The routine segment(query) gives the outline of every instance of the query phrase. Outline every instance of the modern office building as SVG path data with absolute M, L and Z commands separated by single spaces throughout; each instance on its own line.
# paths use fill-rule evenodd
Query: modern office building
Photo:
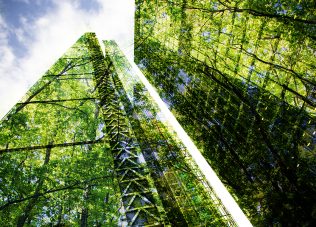
M 316 123 L 316 81 L 315 4 L 309 1 L 200 1 L 188 0 L 154 1 L 137 0 L 136 4 L 135 23 L 135 61 L 148 79 L 156 88 L 160 95 L 225 185 L 236 198 L 238 203 L 254 225 L 263 226 L 281 225 L 286 226 L 307 226 L 315 223 L 316 183 L 315 165 Z
M 180 137 L 146 87 L 133 67 L 124 56 L 114 41 L 105 41 L 105 58 L 94 33 L 86 33 L 56 62 L 2 120 L 0 126 L 0 226 L 166 226 L 221 226 L 225 225 L 234 226 L 244 218 L 242 212 L 231 211 L 237 204 L 227 206 L 211 183 L 201 169 L 184 141 Z

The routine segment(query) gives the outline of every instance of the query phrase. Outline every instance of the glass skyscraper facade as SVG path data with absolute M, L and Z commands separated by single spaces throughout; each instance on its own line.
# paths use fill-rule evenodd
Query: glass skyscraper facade
M 0 225 L 5 226 L 43 226 L 47 225 L 102 226 L 184 226 L 209 225 L 213 226 L 230 225 L 234 226 L 236 223 L 209 184 L 186 148 L 169 123 L 165 116 L 151 96 L 137 74 L 114 41 L 105 41 L 105 58 L 94 33 L 86 33 L 56 62 L 2 120 L 0 126 Z
M 316 140 L 315 123 L 315 93 L 316 89 L 315 70 L 315 10 L 315 6 L 312 2 L 278 1 L 196 1 L 192 0 L 154 1 L 137 0 L 136 4 L 135 23 L 135 61 L 148 79 L 156 88 L 163 99 L 223 182 L 235 198 L 254 225 L 310 225 L 315 222 L 315 146 Z

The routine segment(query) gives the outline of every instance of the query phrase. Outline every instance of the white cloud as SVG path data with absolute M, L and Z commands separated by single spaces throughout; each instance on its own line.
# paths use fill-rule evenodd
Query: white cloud
M 13 77 L 12 72 L 15 65 L 15 57 L 13 51 L 9 46 L 8 33 L 8 28 L 0 14 L 0 32 L 0 46 L 0 101 L 0 111 L 1 115 L 9 109 L 12 105 L 12 101 L 15 101 L 14 96 L 15 95 L 13 89 L 18 91 L 20 87 L 15 85 L 14 81 L 16 80 L 16 77 Z
M 0 118 L 24 95 L 31 85 L 35 83 L 41 76 L 84 32 L 91 31 L 96 33 L 99 39 L 116 39 L 123 51 L 129 53 L 131 58 L 133 53 L 133 30 L 134 22 L 133 18 L 134 10 L 134 5 L 133 1 L 127 0 L 98 0 L 101 7 L 97 12 L 92 10 L 86 11 L 79 8 L 79 1 L 67 0 L 62 1 L 54 0 L 56 6 L 53 10 L 49 10 L 47 14 L 39 18 L 33 23 L 25 17 L 20 18 L 23 26 L 19 28 L 9 28 L 1 16 L 0 19 L 0 58 Z M 19 41 L 24 43 L 26 50 L 26 54 L 21 58 L 15 57 L 12 47 L 9 46 L 8 39 L 9 29 L 15 33 Z

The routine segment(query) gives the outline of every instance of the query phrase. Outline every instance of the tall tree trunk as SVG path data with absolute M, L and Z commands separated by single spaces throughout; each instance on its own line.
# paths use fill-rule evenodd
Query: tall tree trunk
M 85 189 L 83 197 L 84 197 L 84 205 L 82 209 L 81 217 L 81 221 L 80 226 L 83 227 L 87 227 L 88 225 L 88 214 L 89 214 L 88 210 L 87 203 L 89 199 L 90 190 L 91 186 L 87 185 Z
M 29 201 L 24 210 L 21 216 L 18 218 L 17 227 L 20 227 L 24 226 L 25 223 L 29 217 L 31 212 L 33 208 L 37 202 L 39 197 L 40 192 L 43 186 L 46 173 L 45 171 L 42 176 L 39 176 L 39 179 L 34 193 L 35 197 Z M 46 149 L 46 153 L 44 163 L 42 166 L 42 168 L 43 168 L 49 163 L 51 151 L 51 147 L 49 147 Z M 53 141 L 48 144 L 52 145 Z

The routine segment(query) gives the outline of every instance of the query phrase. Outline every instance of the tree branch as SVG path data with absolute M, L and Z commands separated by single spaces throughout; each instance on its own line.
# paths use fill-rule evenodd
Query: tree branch
M 30 196 L 25 197 L 23 198 L 10 201 L 5 204 L 1 206 L 0 205 L 0 210 L 2 210 L 6 208 L 11 205 L 32 199 L 44 196 L 47 194 L 69 189 L 84 189 L 81 185 L 85 184 L 90 183 L 96 180 L 103 179 L 109 177 L 113 177 L 113 175 L 104 175 L 106 176 L 92 178 L 81 182 L 80 181 L 76 181 L 75 183 L 59 188 L 51 189 L 41 193 L 36 193 Z
M 48 103 L 48 104 L 52 103 L 61 102 L 76 101 L 89 100 L 94 100 L 97 98 L 92 98 L 86 97 L 88 98 L 80 98 L 68 99 L 52 100 L 46 100 L 40 101 L 42 100 L 35 101 L 31 101 L 27 102 L 17 103 L 19 105 L 23 105 L 40 103 L 43 104 Z
M 0 149 L 0 155 L 4 153 L 10 152 L 21 151 L 27 151 L 32 150 L 43 149 L 59 147 L 66 147 L 73 146 L 90 144 L 94 144 L 102 142 L 103 137 L 99 138 L 101 139 L 94 140 L 82 141 L 69 143 L 51 144 L 34 146 L 24 147 L 12 148 Z

